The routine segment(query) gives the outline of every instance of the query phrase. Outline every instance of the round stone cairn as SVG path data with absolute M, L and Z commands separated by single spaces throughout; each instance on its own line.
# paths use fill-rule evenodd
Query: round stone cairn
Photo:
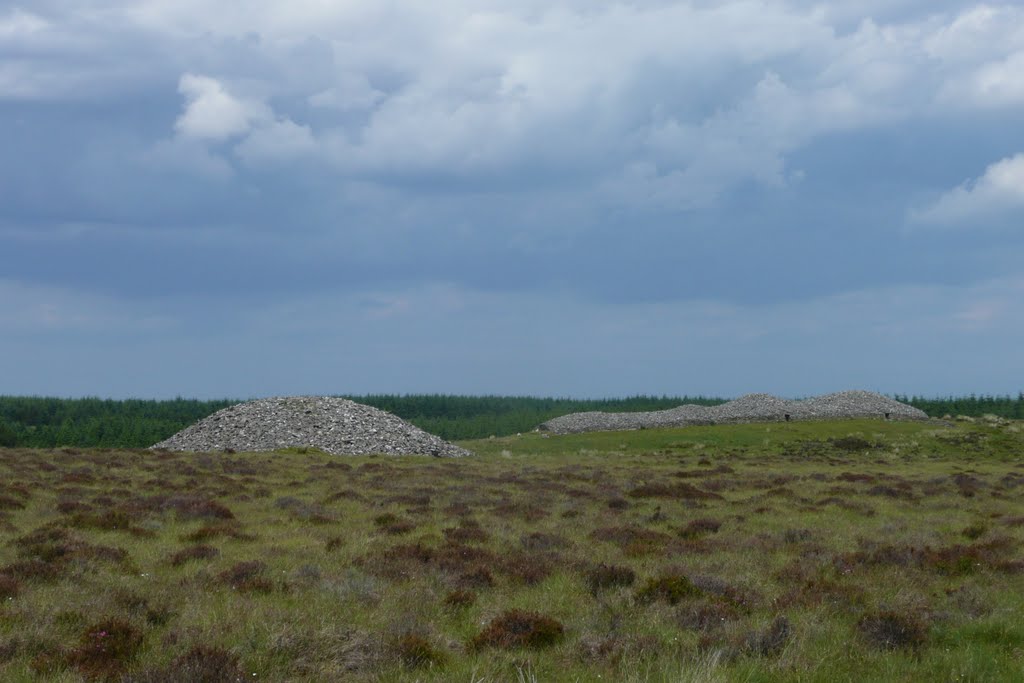
M 762 422 L 856 418 L 873 418 L 899 420 L 925 420 L 929 418 L 923 411 L 877 393 L 855 390 L 835 393 L 799 400 L 787 400 L 767 394 L 747 394 L 735 400 L 717 406 L 702 406 L 689 404 L 662 411 L 618 413 L 592 412 L 576 413 L 555 418 L 540 425 L 537 429 L 557 434 L 563 434 L 593 431 L 610 431 L 748 422 Z
M 210 451 L 263 452 L 295 447 L 313 447 L 334 455 L 421 455 L 439 457 L 465 457 L 473 453 L 422 430 L 390 413 L 342 398 L 305 396 L 266 398 L 240 403 L 217 412 L 151 447 L 176 451 Z

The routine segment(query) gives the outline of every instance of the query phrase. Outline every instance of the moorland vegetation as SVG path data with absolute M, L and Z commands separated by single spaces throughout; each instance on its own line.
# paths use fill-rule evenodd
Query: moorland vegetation
M 273 453 L 199 453 L 98 449 L 0 449 L 0 680 L 137 682 L 262 681 L 715 681 L 1016 680 L 1024 664 L 1024 425 L 989 417 L 971 421 L 890 422 L 866 420 L 733 425 L 553 436 L 535 433 L 461 443 L 478 457 L 450 460 L 373 456 L 337 457 L 302 448 Z

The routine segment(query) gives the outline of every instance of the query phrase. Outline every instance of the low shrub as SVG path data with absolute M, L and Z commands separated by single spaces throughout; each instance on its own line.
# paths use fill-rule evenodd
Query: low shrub
M 928 632 L 928 623 L 920 616 L 912 613 L 891 611 L 864 614 L 857 623 L 857 629 L 869 644 L 879 649 L 891 650 L 905 648 L 918 648 L 925 643 Z
M 110 679 L 125 670 L 135 657 L 143 642 L 144 634 L 131 623 L 120 618 L 109 618 L 89 626 L 80 636 L 78 645 L 67 656 L 68 663 L 90 679 Z
M 692 520 L 685 526 L 679 530 L 679 535 L 685 539 L 694 539 L 709 534 L 717 533 L 721 527 L 722 522 L 716 519 L 704 518 Z
M 744 646 L 746 652 L 759 656 L 765 657 L 778 655 L 789 641 L 792 635 L 792 627 L 788 619 L 784 616 L 780 615 L 764 630 L 753 632 L 747 636 Z
M 702 591 L 693 584 L 686 576 L 679 574 L 668 574 L 649 579 L 636 593 L 636 600 L 642 604 L 657 601 L 663 601 L 675 605 L 685 598 L 701 595 Z
M 474 591 L 460 589 L 448 593 L 443 600 L 443 604 L 448 607 L 455 608 L 462 608 L 471 606 L 477 601 L 477 595 Z
M 20 591 L 20 581 L 13 576 L 6 574 L 0 574 L 0 600 L 17 597 Z
M 394 645 L 394 649 L 403 665 L 408 668 L 439 667 L 447 661 L 447 654 L 438 649 L 426 638 L 421 635 L 413 633 L 406 633 L 398 638 Z
M 217 575 L 218 581 L 229 586 L 234 590 L 242 592 L 251 592 L 264 593 L 271 592 L 274 588 L 273 584 L 265 575 L 268 568 L 264 562 L 257 560 L 239 562 Z
M 167 560 L 170 565 L 177 567 L 191 561 L 215 559 L 221 553 L 217 548 L 207 545 L 200 544 L 186 548 L 171 554 Z
M 684 482 L 670 483 L 652 482 L 637 487 L 629 491 L 628 495 L 635 498 L 663 498 L 693 500 L 713 499 L 722 500 L 722 495 L 700 489 L 690 484 Z
M 520 610 L 512 610 L 503 613 L 490 621 L 481 633 L 474 637 L 469 644 L 471 649 L 478 650 L 488 647 L 507 649 L 523 647 L 530 648 L 540 648 L 554 645 L 564 637 L 564 626 L 555 619 L 537 613 Z
M 239 666 L 238 656 L 223 648 L 205 645 L 196 645 L 178 657 L 168 667 L 147 669 L 125 676 L 120 683 L 238 683 L 245 680 L 251 680 Z
M 608 588 L 633 585 L 637 576 L 631 567 L 611 565 L 602 563 L 587 569 L 585 575 L 586 581 L 591 594 L 596 596 L 601 591 Z

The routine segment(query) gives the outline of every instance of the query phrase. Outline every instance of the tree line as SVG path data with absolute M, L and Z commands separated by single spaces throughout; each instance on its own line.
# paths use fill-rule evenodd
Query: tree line
M 0 396 L 0 446 L 48 448 L 68 446 L 77 447 L 139 448 L 148 447 L 205 417 L 239 401 L 183 399 L 161 400 L 29 397 Z M 573 412 L 594 411 L 624 412 L 660 410 L 688 403 L 716 405 L 728 399 L 699 396 L 668 397 L 640 396 L 610 399 L 583 399 L 494 396 L 433 395 L 370 395 L 345 397 L 391 412 L 425 430 L 449 440 L 457 440 L 503 436 L 529 431 L 548 419 Z M 931 416 L 994 414 L 1005 418 L 1024 419 L 1024 396 L 1023 392 L 1015 396 L 971 396 L 938 398 L 898 396 L 893 397 L 923 410 Z

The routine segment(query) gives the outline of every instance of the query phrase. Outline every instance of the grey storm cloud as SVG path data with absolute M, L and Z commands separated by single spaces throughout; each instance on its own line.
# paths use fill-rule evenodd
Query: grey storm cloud
M 464 326 L 500 323 L 481 312 L 492 304 L 516 319 L 559 317 L 549 298 L 567 302 L 580 328 L 600 331 L 603 312 L 634 321 L 664 315 L 707 327 L 719 316 L 794 321 L 833 305 L 870 325 L 882 325 L 864 301 L 907 316 L 909 308 L 881 305 L 894 292 L 922 303 L 921 329 L 944 329 L 935 316 L 961 321 L 964 335 L 999 327 L 1014 308 L 996 293 L 1016 286 L 1024 239 L 1017 227 L 1023 212 L 1024 10 L 1018 4 L 907 0 L 858 2 L 513 0 L 415 2 L 250 2 L 38 0 L 0 7 L 0 290 L 5 301 L 0 325 L 21 334 L 99 334 L 105 327 L 186 338 L 186 330 L 252 326 L 263 310 L 276 310 L 298 329 L 337 331 L 355 322 L 424 331 L 411 312 L 424 309 Z M 731 332 L 755 345 L 782 332 L 750 333 L 732 322 Z M 567 321 L 552 341 L 554 358 L 573 342 Z M 303 301 L 338 302 L 324 323 Z M 642 349 L 643 341 L 610 331 L 609 344 Z M 677 327 L 655 325 L 667 335 L 685 336 Z M 956 311 L 939 302 L 955 291 Z

